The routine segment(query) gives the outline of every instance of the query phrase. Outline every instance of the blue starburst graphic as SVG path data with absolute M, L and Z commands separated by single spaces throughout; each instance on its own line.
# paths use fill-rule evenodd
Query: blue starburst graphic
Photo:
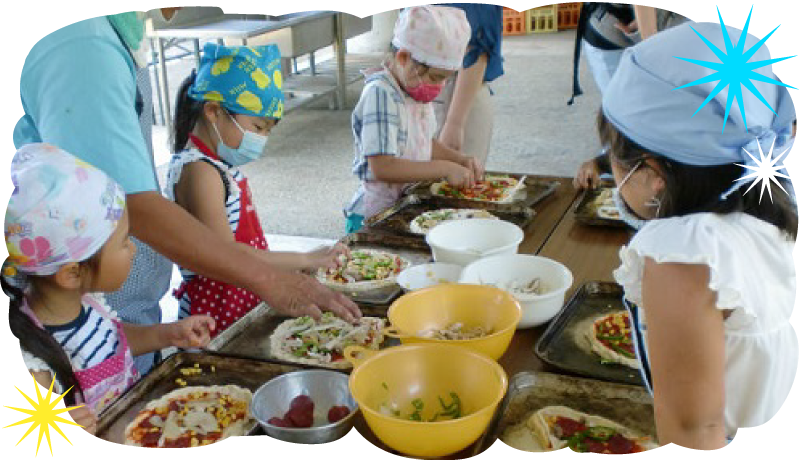
M 733 102 L 737 101 L 746 128 L 747 125 L 742 94 L 742 85 L 746 88 L 774 113 L 775 111 L 751 82 L 753 80 L 796 89 L 779 81 L 760 74 L 753 70 L 794 57 L 794 56 L 752 62 L 748 62 L 753 55 L 757 52 L 779 27 L 775 28 L 766 36 L 748 50 L 744 50 L 748 30 L 753 9 L 752 6 L 741 36 L 736 45 L 733 45 L 717 6 L 718 16 L 725 43 L 726 53 L 721 50 L 693 28 L 694 32 L 698 35 L 721 62 L 712 62 L 674 56 L 682 60 L 717 71 L 712 74 L 682 86 L 672 89 L 676 90 L 711 82 L 720 81 L 700 106 L 692 115 L 693 117 L 726 87 L 730 87 L 727 99 L 725 115 L 722 128 L 723 134 Z

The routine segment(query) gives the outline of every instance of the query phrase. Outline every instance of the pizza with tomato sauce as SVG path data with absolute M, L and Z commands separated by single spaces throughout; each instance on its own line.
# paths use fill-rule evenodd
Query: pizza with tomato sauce
M 627 312 L 617 312 L 601 316 L 586 325 L 585 336 L 593 352 L 599 356 L 604 363 L 618 363 L 635 369 L 639 369 L 639 362 L 635 354 L 630 319 Z
M 347 346 L 358 345 L 368 349 L 378 350 L 383 340 L 384 319 L 375 317 L 362 317 L 357 324 L 353 325 L 335 316 L 327 311 L 318 322 L 308 316 L 286 320 L 277 327 L 270 339 L 271 353 L 274 358 L 291 362 L 336 369 L 347 369 L 353 366 L 343 357 L 343 351 Z
M 252 400 L 252 394 L 249 390 L 233 385 L 224 386 L 196 386 L 177 389 L 154 401 L 149 402 L 125 430 L 125 444 L 143 447 L 162 448 L 172 448 L 193 447 L 211 444 L 231 436 L 246 435 L 257 423 L 249 416 L 249 407 Z
M 659 446 L 648 436 L 643 436 L 617 423 L 599 416 L 591 415 L 563 406 L 548 406 L 534 413 L 527 421 L 527 425 L 543 449 L 547 451 L 556 450 L 567 447 L 577 452 L 589 452 L 611 454 L 624 454 L 640 452 L 653 449 Z
M 513 201 L 516 192 L 522 184 L 515 178 L 508 176 L 500 176 L 486 175 L 483 180 L 477 181 L 475 185 L 471 188 L 458 188 L 454 187 L 445 181 L 438 182 L 431 185 L 431 193 L 435 196 L 498 203 L 509 203 Z

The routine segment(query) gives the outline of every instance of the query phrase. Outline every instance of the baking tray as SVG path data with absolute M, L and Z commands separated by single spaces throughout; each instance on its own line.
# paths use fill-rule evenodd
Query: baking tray
M 588 282 L 577 291 L 556 318 L 552 321 L 535 346 L 535 352 L 543 361 L 570 372 L 604 380 L 635 385 L 644 385 L 639 370 L 618 364 L 602 364 L 599 357 L 578 337 L 578 330 L 595 316 L 621 311 L 627 311 L 622 300 L 623 296 L 622 287 L 614 283 L 602 282 Z
M 365 223 L 369 230 L 376 230 L 395 234 L 424 241 L 425 235 L 413 233 L 409 230 L 410 223 L 417 217 L 426 212 L 444 208 L 439 201 L 421 197 L 417 195 L 409 195 L 402 198 L 391 207 L 368 219 Z M 516 206 L 507 208 L 492 210 L 492 214 L 501 219 L 512 223 L 524 229 L 531 223 L 535 215 L 535 211 L 529 207 Z M 457 209 L 475 209 L 474 202 L 468 206 L 450 206 Z
M 429 247 L 423 239 L 410 238 L 379 231 L 364 231 L 348 235 L 339 241 L 352 249 L 376 249 L 391 252 L 407 259 L 414 265 L 432 262 L 432 255 Z M 373 316 L 385 316 L 389 305 L 395 299 L 404 292 L 397 283 L 386 287 L 363 292 L 351 293 L 344 293 L 361 307 L 362 313 Z
M 487 171 L 486 174 L 497 175 L 506 175 L 518 179 L 527 176 L 518 194 L 519 198 L 510 203 L 495 203 L 452 198 L 431 195 L 430 186 L 437 181 L 425 181 L 416 183 L 407 188 L 404 193 L 408 195 L 416 195 L 422 198 L 434 201 L 441 207 L 474 208 L 492 210 L 522 207 L 531 208 L 555 192 L 560 185 L 560 181 L 543 179 L 523 174 L 503 172 L 493 172 Z
M 655 441 L 656 433 L 652 401 L 649 394 L 641 387 L 611 383 L 594 380 L 540 372 L 521 372 L 512 377 L 508 391 L 480 444 L 481 449 L 487 448 L 498 438 L 509 446 L 522 450 L 537 451 L 540 447 L 525 426 L 527 420 L 532 413 L 544 407 L 555 405 L 566 406 L 589 414 L 601 416 L 621 424 L 645 436 L 651 436 Z
M 134 419 L 147 403 L 181 387 L 175 380 L 180 378 L 187 382 L 187 386 L 201 386 L 234 384 L 255 391 L 265 382 L 279 375 L 303 369 L 305 366 L 265 362 L 215 353 L 203 352 L 179 352 L 167 358 L 120 397 L 102 413 L 97 426 L 96 436 L 115 443 L 124 443 L 124 431 L 128 424 Z M 194 367 L 197 363 L 203 371 L 203 374 L 184 376 L 179 369 Z M 261 428 L 254 420 L 249 430 L 250 435 L 261 433 Z M 214 365 L 214 373 L 210 370 Z
M 597 189 L 586 189 L 581 197 L 575 206 L 574 210 L 576 217 L 576 221 L 586 225 L 627 228 L 627 224 L 622 220 L 610 219 L 599 216 L 597 212 L 597 205 L 596 200 L 604 190 L 611 190 L 615 187 L 613 182 L 603 181 Z
M 273 361 L 282 361 L 271 354 L 270 338 L 275 329 L 288 318 L 277 313 L 265 304 L 261 303 L 214 338 L 208 345 L 207 349 L 231 355 L 255 359 Z M 399 344 L 398 340 L 386 337 L 381 347 L 386 347 Z M 303 367 L 314 367 L 309 365 Z

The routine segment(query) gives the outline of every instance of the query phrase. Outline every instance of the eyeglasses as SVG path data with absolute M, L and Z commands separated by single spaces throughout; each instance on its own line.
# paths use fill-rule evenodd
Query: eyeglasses
M 639 167 L 643 164 L 645 160 L 640 160 L 628 173 L 617 186 L 618 190 L 622 188 L 622 186 L 626 183 Z

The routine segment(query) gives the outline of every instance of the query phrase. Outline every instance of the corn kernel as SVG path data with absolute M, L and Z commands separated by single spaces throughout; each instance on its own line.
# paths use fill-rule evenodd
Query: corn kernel
M 214 372 L 216 371 L 214 370 L 216 370 L 214 365 L 211 365 L 211 371 Z
M 198 439 L 194 437 L 192 437 L 190 443 L 191 447 L 195 447 L 199 445 L 200 444 Z

